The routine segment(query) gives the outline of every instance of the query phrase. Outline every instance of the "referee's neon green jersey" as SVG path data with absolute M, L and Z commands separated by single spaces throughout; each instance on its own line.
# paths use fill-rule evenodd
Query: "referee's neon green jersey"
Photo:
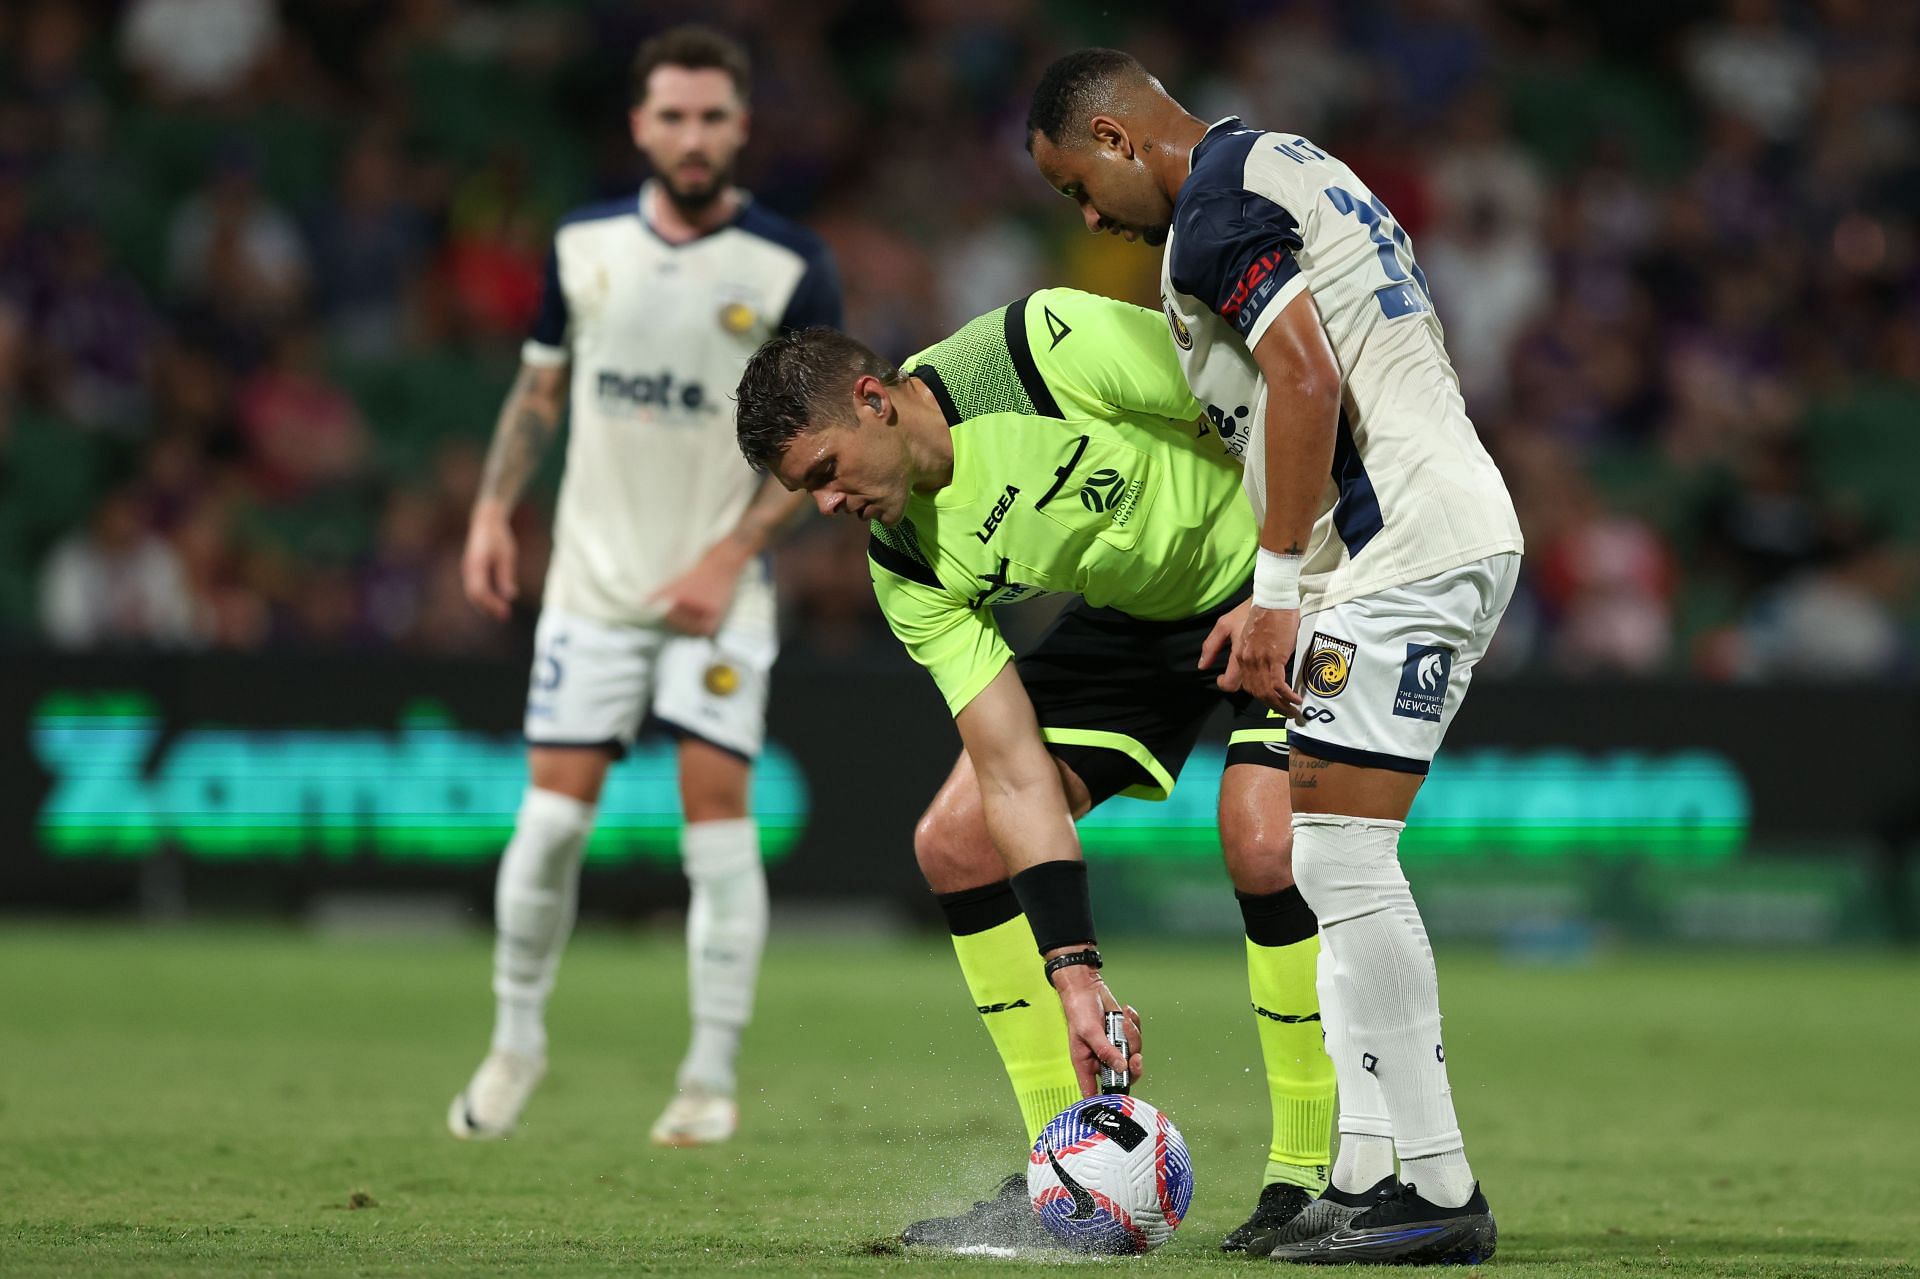
M 1190 392 L 1159 314 L 1073 290 L 1051 288 L 979 318 L 902 365 L 931 388 L 953 430 L 953 482 L 936 492 L 911 494 L 899 524 L 873 527 L 869 555 L 876 596 L 894 632 L 935 680 L 956 715 L 1012 658 L 991 613 L 995 605 L 1052 593 L 1070 594 L 1148 621 L 1197 616 L 1223 602 L 1250 577 L 1258 532 L 1241 490 L 1241 472 Z

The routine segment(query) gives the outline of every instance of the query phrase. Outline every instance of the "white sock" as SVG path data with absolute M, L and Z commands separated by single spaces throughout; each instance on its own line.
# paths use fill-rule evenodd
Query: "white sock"
M 680 1087 L 697 1086 L 731 1095 L 735 1088 L 735 1067 L 740 1035 L 751 1014 L 760 958 L 768 927 L 768 897 L 756 823 L 750 818 L 688 824 L 682 834 L 683 865 L 691 887 L 687 932 L 690 1008 L 695 1033 L 677 1076 Z
M 1454 1110 L 1441 1039 L 1437 976 L 1430 944 L 1397 857 L 1397 842 L 1404 823 L 1318 814 L 1294 814 L 1294 875 L 1336 957 L 1331 970 L 1337 1006 L 1363 1069 L 1374 1077 L 1386 1108 L 1403 1181 L 1415 1183 L 1422 1197 L 1442 1207 L 1458 1207 L 1470 1196 L 1473 1184 Z
M 735 1024 L 695 1019 L 690 1044 L 678 1074 L 678 1081 L 681 1087 L 697 1085 L 730 1095 L 734 1092 L 734 1065 L 737 1058 L 743 1027 Z
M 1427 1201 L 1446 1207 L 1460 1207 L 1471 1197 L 1475 1182 L 1462 1148 L 1454 1151 L 1433 1155 L 1408 1158 L 1402 1161 L 1400 1177 L 1402 1181 L 1412 1184 Z
M 525 793 L 515 827 L 500 864 L 496 884 L 496 938 L 493 985 L 497 1003 L 492 1048 L 534 1057 L 545 1056 L 544 1010 L 576 912 L 580 856 L 594 819 L 594 807 L 558 793 L 530 788 Z
M 1395 1172 L 1392 1131 L 1377 1080 L 1363 1068 L 1342 1009 L 1338 984 L 1334 979 L 1335 951 L 1330 939 L 1322 932 L 1316 978 L 1326 1050 L 1333 1062 L 1338 1086 L 1339 1111 L 1337 1124 L 1338 1144 L 1329 1184 L 1342 1192 L 1359 1194 Z

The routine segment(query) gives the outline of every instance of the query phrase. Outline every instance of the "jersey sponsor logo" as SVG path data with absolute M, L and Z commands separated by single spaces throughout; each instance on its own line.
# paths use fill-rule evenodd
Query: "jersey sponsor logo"
M 1182 350 L 1191 351 L 1193 344 L 1193 338 L 1190 330 L 1176 309 L 1171 299 L 1163 299 L 1163 308 L 1175 341 Z
M 747 333 L 753 326 L 757 317 L 751 307 L 741 301 L 731 301 L 722 306 L 718 313 L 718 321 L 725 332 L 738 336 Z
M 1302 668 L 1302 682 L 1307 690 L 1319 697 L 1330 699 L 1338 696 L 1347 686 L 1357 649 L 1356 643 L 1316 631 L 1312 638 Z
M 1209 403 L 1205 408 L 1206 418 L 1219 436 L 1228 455 L 1237 458 L 1243 457 L 1247 446 L 1248 429 L 1244 423 L 1251 409 L 1245 405 L 1236 406 L 1231 412 Z
M 1031 1004 L 1022 997 L 1013 1001 L 980 1005 L 976 1007 L 976 1012 L 981 1015 L 995 1014 L 1022 1008 L 1030 1008 Z
M 989 543 L 1012 505 L 1020 490 L 1016 486 L 1007 485 L 1004 492 L 975 535 L 982 544 Z
M 1454 656 L 1452 650 L 1443 646 L 1408 643 L 1399 686 L 1395 694 L 1392 711 L 1393 715 L 1438 723 L 1441 719 Z
M 677 409 L 686 412 L 718 412 L 718 406 L 711 402 L 705 387 L 698 381 L 676 382 L 671 372 L 664 370 L 657 374 L 626 374 L 613 370 L 601 370 L 596 377 L 596 391 L 602 405 L 620 409 L 639 407 Z
M 1058 346 L 1063 339 L 1071 333 L 1072 329 L 1049 308 L 1043 307 L 1043 313 L 1048 330 L 1052 340 L 1049 349 L 1050 351 Z
M 1262 255 L 1249 265 L 1239 278 L 1217 314 L 1244 330 L 1251 325 L 1251 316 L 1245 312 L 1249 302 L 1264 299 L 1272 290 L 1276 274 L 1287 256 L 1283 251 L 1275 250 Z
M 1140 479 L 1130 480 L 1113 468 L 1101 468 L 1091 474 L 1079 493 L 1081 503 L 1089 512 L 1109 514 L 1110 522 L 1115 526 L 1122 526 L 1130 520 L 1144 484 Z

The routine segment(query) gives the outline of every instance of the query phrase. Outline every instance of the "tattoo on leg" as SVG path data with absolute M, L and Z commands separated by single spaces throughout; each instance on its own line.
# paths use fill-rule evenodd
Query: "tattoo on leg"
M 1317 789 L 1319 778 L 1313 774 L 1328 767 L 1330 762 L 1296 752 L 1291 756 L 1290 779 L 1292 789 Z

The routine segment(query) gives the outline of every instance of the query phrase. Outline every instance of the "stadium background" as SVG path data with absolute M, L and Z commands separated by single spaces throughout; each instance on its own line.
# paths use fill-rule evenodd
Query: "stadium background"
M 18 0 L 0 4 L 0 1194 L 0 1270 L 11 1276 L 122 1273 L 980 1273 L 977 1265 L 902 1257 L 881 1238 L 910 1217 L 959 1208 L 998 1179 L 1019 1139 L 992 1056 L 934 930 L 911 863 L 909 826 L 957 743 L 937 697 L 874 617 L 858 528 L 816 522 L 777 555 L 787 626 L 758 805 L 774 862 L 775 927 L 743 1071 L 743 1140 L 719 1150 L 654 1154 L 641 1145 L 684 1026 L 674 799 L 657 749 L 616 769 L 553 1015 L 554 1072 L 513 1143 L 465 1147 L 438 1124 L 485 1031 L 490 872 L 523 783 L 517 730 L 533 614 L 496 628 L 465 606 L 456 575 L 466 511 L 557 215 L 641 176 L 622 122 L 631 49 L 665 23 L 697 16 L 748 37 L 759 63 L 746 184 L 833 243 L 855 332 L 895 356 L 1038 284 L 1065 282 L 1153 304 L 1154 255 L 1084 233 L 1020 153 L 1026 93 L 1049 57 L 1086 42 L 1134 50 L 1196 111 L 1299 130 L 1350 160 L 1412 232 L 1480 427 L 1516 494 L 1530 546 L 1524 587 L 1420 807 L 1407 863 L 1440 949 L 1457 1104 L 1499 1213 L 1509 1277 L 1915 1275 L 1911 1159 L 1920 1126 L 1897 1063 L 1913 1061 L 1920 735 L 1913 483 L 1920 477 L 1920 9 L 1865 0 L 1631 4 L 1193 0 L 1178 6 L 999 0 L 456 3 L 452 0 Z M 1203 749 L 1167 806 L 1117 801 L 1085 826 L 1117 989 L 1148 1012 L 1154 1099 L 1192 1142 L 1201 1186 L 1192 1219 L 1150 1269 L 1199 1270 L 1243 1211 L 1266 1148 L 1233 912 L 1208 825 L 1215 754 Z M 556 464 L 518 526 L 536 599 Z
M 851 330 L 896 357 L 1015 295 L 1057 281 L 1154 304 L 1155 255 L 1083 231 L 1027 164 L 1019 136 L 1027 90 L 1050 55 L 1090 40 L 1132 48 L 1198 113 L 1285 124 L 1347 156 L 1415 237 L 1477 422 L 1513 488 L 1530 545 L 1524 581 L 1423 813 L 1436 841 L 1412 854 L 1483 904 L 1462 917 L 1485 935 L 1606 931 L 1822 941 L 1912 934 L 1917 564 L 1920 458 L 1920 187 L 1915 12 L 1846 0 L 1645 6 L 1201 3 L 1165 11 L 1068 3 L 381 4 L 339 0 L 143 0 L 7 6 L 0 115 L 0 639 L 8 651 L 0 880 L 14 905 L 303 910 L 332 888 L 455 892 L 478 908 L 520 784 L 512 745 L 533 611 L 500 628 L 463 602 L 457 559 L 481 456 L 536 298 L 549 228 L 567 206 L 633 188 L 642 170 L 624 129 L 629 51 L 665 22 L 698 15 L 748 35 L 756 51 L 755 126 L 742 178 L 764 201 L 817 227 L 839 254 Z M 783 894 L 920 904 L 905 833 L 955 738 L 873 610 L 860 527 L 815 521 L 777 554 L 787 631 L 766 797 Z M 1117 804 L 1088 828 L 1128 919 L 1231 925 L 1230 915 L 1172 905 L 1182 883 L 1213 892 L 1204 751 L 1175 805 Z M 658 753 L 623 769 L 597 845 L 595 906 L 627 913 L 675 906 L 672 797 Z M 538 599 L 558 449 L 521 519 L 525 600 Z M 842 722 L 863 725 L 860 767 L 830 743 Z M 1811 783 L 1799 758 L 1809 749 L 1846 761 Z

